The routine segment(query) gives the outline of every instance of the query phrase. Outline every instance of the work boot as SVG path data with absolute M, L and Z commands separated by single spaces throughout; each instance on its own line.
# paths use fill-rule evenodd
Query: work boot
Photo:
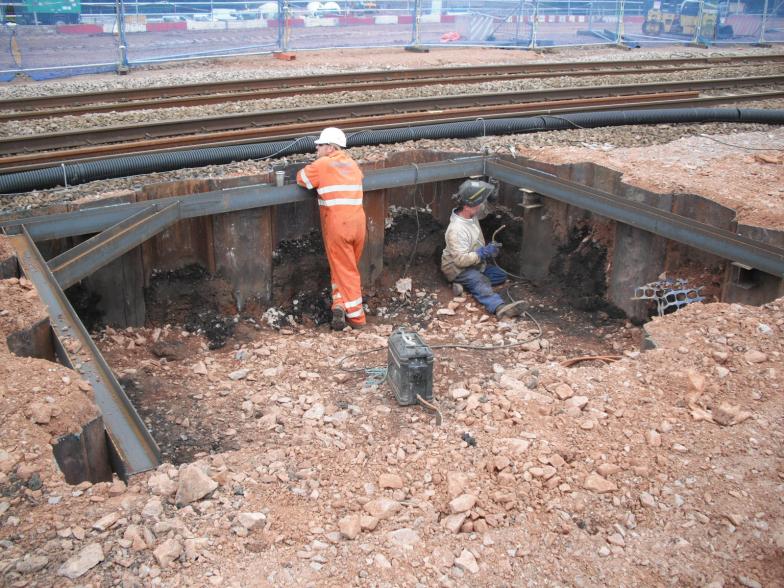
M 452 284 L 452 292 L 454 297 L 456 297 L 460 296 L 464 293 L 464 289 L 462 285 L 460 283 L 454 282 Z
M 524 301 L 520 301 L 504 304 L 500 306 L 496 309 L 495 314 L 498 319 L 503 319 L 516 317 L 524 314 L 525 310 L 523 305 Z
M 367 327 L 366 323 L 356 323 L 349 321 L 347 321 L 347 325 L 353 330 L 363 330 Z
M 345 309 L 338 307 L 332 310 L 332 314 L 331 329 L 337 331 L 341 331 L 347 326 L 346 322 Z

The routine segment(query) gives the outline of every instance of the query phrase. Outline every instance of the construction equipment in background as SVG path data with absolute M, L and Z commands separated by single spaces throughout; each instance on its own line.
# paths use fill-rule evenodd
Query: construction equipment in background
M 353 13 L 360 16 L 378 13 L 378 3 L 372 0 L 359 0 L 357 1 L 349 1 L 348 6 L 349 10 Z
M 664 0 L 654 0 L 646 14 L 645 20 L 642 26 L 642 32 L 647 35 L 654 36 L 659 36 L 663 34 L 687 36 L 698 36 L 703 39 L 712 39 L 729 38 L 733 36 L 732 26 L 721 24 L 717 5 L 695 0 L 685 0 L 681 2 L 668 2 Z

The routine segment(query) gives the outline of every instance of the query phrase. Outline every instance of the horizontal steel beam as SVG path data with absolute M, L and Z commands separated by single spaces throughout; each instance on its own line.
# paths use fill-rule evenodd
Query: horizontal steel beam
M 179 219 L 179 200 L 161 209 L 157 203 L 149 204 L 142 210 L 56 257 L 49 261 L 48 265 L 62 289 L 66 289 L 105 265 L 164 230 Z
M 281 187 L 274 187 L 266 185 L 251 186 L 155 200 L 159 206 L 166 207 L 176 202 L 180 202 L 180 218 L 184 219 L 288 203 L 311 200 L 315 197 L 310 192 L 294 184 Z M 144 210 L 150 202 L 141 202 L 97 207 L 66 213 L 0 221 L 0 227 L 12 233 L 24 225 L 35 241 L 98 233 Z M 365 191 L 393 188 L 460 178 L 483 173 L 485 161 L 484 157 L 465 157 L 435 163 L 417 164 L 367 171 L 362 185 Z
M 9 237 L 26 277 L 32 281 L 48 312 L 50 323 L 55 334 L 61 358 L 65 364 L 75 370 L 92 385 L 96 402 L 103 416 L 114 460 L 114 467 L 120 477 L 126 480 L 130 475 L 155 468 L 160 464 L 161 454 L 155 442 L 74 310 L 24 226 L 20 233 Z
M 487 174 L 509 184 L 534 191 L 540 194 L 684 244 L 731 261 L 739 262 L 775 276 L 784 277 L 784 249 L 737 235 L 732 232 L 715 227 L 648 205 L 636 202 L 599 190 L 558 178 L 550 174 L 505 161 L 487 160 Z

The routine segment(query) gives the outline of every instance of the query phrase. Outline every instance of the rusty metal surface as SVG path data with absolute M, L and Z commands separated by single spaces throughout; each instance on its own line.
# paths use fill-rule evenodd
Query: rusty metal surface
M 158 467 L 161 457 L 160 452 L 155 442 L 86 330 L 40 254 L 28 232 L 22 225 L 20 233 L 9 236 L 25 275 L 35 286 L 39 296 L 47 309 L 61 360 L 92 385 L 96 403 L 101 411 L 108 435 L 115 470 L 121 478 L 127 479 L 130 475 Z
M 647 73 L 667 68 L 675 68 L 679 71 L 712 67 L 763 64 L 784 61 L 784 55 L 749 55 L 749 56 L 600 61 L 594 62 L 567 62 L 453 67 L 370 71 L 300 76 L 291 76 L 157 87 L 35 97 L 26 98 L 22 106 L 17 99 L 0 100 L 0 111 L 25 111 L 62 106 L 69 108 L 82 105 L 115 102 L 113 106 L 143 100 L 152 103 L 166 101 L 176 97 L 198 97 L 205 98 L 205 94 L 219 94 L 238 95 L 265 90 L 290 92 L 295 89 L 319 88 L 323 91 L 340 91 L 350 85 L 360 90 L 372 89 L 368 83 L 399 84 L 407 80 L 406 85 L 424 85 L 430 83 L 463 83 L 469 78 L 483 78 L 487 80 L 506 78 L 510 79 L 556 75 L 610 75 L 614 73 Z
M 179 200 L 162 207 L 155 203 L 148 204 L 144 209 L 125 219 L 49 261 L 48 264 L 55 278 L 62 289 L 66 289 L 88 275 L 164 230 L 179 219 Z
M 600 215 L 625 224 L 710 253 L 731 261 L 740 262 L 775 276 L 784 277 L 784 249 L 760 241 L 756 241 L 719 228 L 642 203 L 629 200 L 618 195 L 559 178 L 535 169 L 507 161 L 488 159 L 487 174 L 507 183 Z
M 696 98 L 697 92 L 686 92 L 639 95 L 504 105 L 431 112 L 386 115 L 377 117 L 357 117 L 309 123 L 304 123 L 201 134 L 57 151 L 0 157 L 0 172 L 7 173 L 26 171 L 64 164 L 82 163 L 99 159 L 115 157 L 137 153 L 160 153 L 196 147 L 218 147 L 244 144 L 264 140 L 288 140 L 317 132 L 326 125 L 335 126 L 351 131 L 376 130 L 407 124 L 413 126 L 444 122 L 474 121 L 478 116 L 485 119 L 500 118 L 522 114 L 533 116 L 608 110 L 620 107 L 627 109 L 639 109 L 673 107 L 693 107 L 781 98 L 784 94 L 784 90 Z
M 508 81 L 568 76 L 573 77 L 608 76 L 649 74 L 685 73 L 705 69 L 716 66 L 702 65 L 694 67 L 658 68 L 631 67 L 616 69 L 554 70 L 531 73 L 507 74 L 501 72 L 476 75 L 468 75 L 387 81 L 342 83 L 326 85 L 296 86 L 191 96 L 128 101 L 43 110 L 27 110 L 0 114 L 0 122 L 54 118 L 66 116 L 80 116 L 93 113 L 189 107 L 286 97 L 344 92 L 359 92 L 439 85 L 477 84 L 489 81 Z
M 471 107 L 488 106 L 526 102 L 622 96 L 756 86 L 779 86 L 784 84 L 784 75 L 681 81 L 594 87 L 579 87 L 539 90 L 415 98 L 409 99 L 358 103 L 232 114 L 206 118 L 160 121 L 144 124 L 99 128 L 42 135 L 17 136 L 0 139 L 0 155 L 92 145 L 179 135 L 318 121 L 322 123 L 337 118 L 389 115 L 393 113 L 429 112 Z

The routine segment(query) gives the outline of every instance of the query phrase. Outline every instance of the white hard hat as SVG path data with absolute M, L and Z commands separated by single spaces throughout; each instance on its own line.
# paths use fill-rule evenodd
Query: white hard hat
M 322 130 L 322 131 L 319 137 L 315 142 L 316 145 L 327 144 L 331 144 L 336 145 L 342 148 L 346 148 L 346 137 L 343 131 L 334 127 L 330 127 Z

